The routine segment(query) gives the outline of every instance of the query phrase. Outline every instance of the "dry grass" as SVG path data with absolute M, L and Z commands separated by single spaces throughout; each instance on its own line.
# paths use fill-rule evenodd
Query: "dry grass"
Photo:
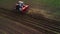
M 53 15 L 49 14 L 48 15 L 46 10 L 38 9 L 31 8 L 28 13 L 29 14 L 33 14 L 38 15 L 42 14 L 43 16 L 47 18 Z
M 27 14 L 35 15 L 37 17 L 41 16 L 42 13 L 43 17 L 45 17 L 51 19 L 58 20 L 59 22 L 60 19 L 55 15 L 50 12 L 52 11 L 42 10 L 44 9 L 39 9 L 31 8 Z

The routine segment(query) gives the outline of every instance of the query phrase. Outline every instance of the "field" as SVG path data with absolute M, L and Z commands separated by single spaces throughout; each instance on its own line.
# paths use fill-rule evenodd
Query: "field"
M 26 13 L 28 14 L 22 15 L 21 15 L 18 13 L 11 10 L 15 7 L 15 5 L 18 0 L 0 0 L 0 34 L 60 34 L 60 15 L 59 11 L 60 13 L 59 7 L 60 9 L 60 1 L 59 3 L 60 0 L 22 0 L 26 3 L 24 4 L 29 4 L 30 6 L 30 8 L 28 12 Z
M 60 1 L 59 3 L 60 0 L 34 0 L 30 1 L 32 0 L 27 1 L 29 0 L 24 0 L 25 3 L 30 5 L 32 7 L 30 8 L 35 8 L 40 10 L 41 9 L 45 10 L 43 11 L 47 13 L 44 13 L 48 15 L 46 16 L 50 18 L 51 16 L 51 19 L 55 19 L 59 20 L 60 18 L 59 19 L 60 15 Z M 0 0 L 1 7 L 2 6 L 6 8 L 8 8 L 8 9 L 13 7 L 17 1 L 15 0 L 8 0 L 10 1 L 6 0 Z M 9 7 L 6 7 L 7 6 Z

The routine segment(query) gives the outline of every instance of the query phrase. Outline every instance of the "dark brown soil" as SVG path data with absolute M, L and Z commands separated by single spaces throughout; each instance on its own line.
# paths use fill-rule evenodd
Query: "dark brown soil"
M 42 16 L 44 15 L 41 15 L 37 17 L 35 16 L 37 15 L 30 15 L 32 14 L 27 15 L 29 14 L 22 15 L 19 13 L 11 10 L 12 7 L 11 7 L 8 9 L 6 9 L 6 7 L 4 8 L 1 7 L 0 10 L 0 17 L 1 15 L 0 20 L 0 28 L 1 32 L 4 31 L 2 32 L 6 32 L 6 34 L 60 34 L 59 31 L 60 33 L 60 22 L 55 20 L 49 19 Z M 7 7 L 7 8 L 8 8 L 9 7 Z

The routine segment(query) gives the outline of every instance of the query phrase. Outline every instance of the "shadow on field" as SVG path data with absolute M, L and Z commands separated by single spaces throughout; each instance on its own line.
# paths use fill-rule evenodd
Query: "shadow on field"
M 12 13 L 15 14 L 13 13 L 17 14 L 21 14 L 14 9 L 10 10 L 5 8 L 0 8 L 0 10 L 3 10 L 3 12 L 7 13 L 5 12 L 10 13 Z
M 0 6 L 0 10 L 12 12 L 10 11 L 14 11 L 13 12 L 15 11 L 4 8 L 1 8 Z
M 10 10 L 3 8 L 0 7 L 0 10 L 7 11 L 12 11 Z

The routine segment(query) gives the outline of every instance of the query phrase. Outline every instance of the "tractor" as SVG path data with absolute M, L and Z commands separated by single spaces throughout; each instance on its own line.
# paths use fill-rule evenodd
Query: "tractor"
M 28 13 L 27 12 L 29 9 L 29 5 L 24 5 L 21 10 L 19 10 L 19 6 L 17 5 L 16 4 L 15 10 L 18 10 L 16 11 L 22 14 Z

